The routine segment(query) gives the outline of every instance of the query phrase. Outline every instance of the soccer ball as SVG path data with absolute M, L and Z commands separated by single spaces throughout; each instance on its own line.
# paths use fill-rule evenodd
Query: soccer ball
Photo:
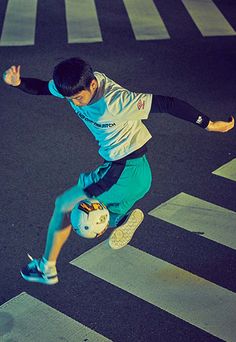
M 83 200 L 76 204 L 71 213 L 70 218 L 72 227 L 75 232 L 82 237 L 89 238 L 93 238 L 101 236 L 105 232 L 108 227 L 109 223 L 109 212 L 105 205 L 96 199 L 92 199 L 88 198 L 88 199 Z

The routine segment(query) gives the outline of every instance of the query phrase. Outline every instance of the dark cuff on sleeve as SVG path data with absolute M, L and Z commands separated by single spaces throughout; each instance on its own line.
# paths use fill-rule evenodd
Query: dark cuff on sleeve
M 19 86 L 15 87 L 29 94 L 36 95 L 52 95 L 49 90 L 48 87 L 48 81 L 44 81 L 39 79 L 29 78 L 21 78 L 21 82 Z
M 197 121 L 196 120 L 195 124 L 203 128 L 206 128 L 208 125 L 210 121 L 210 120 L 206 115 L 202 114 L 200 116 L 199 114 Z
M 203 128 L 207 127 L 210 120 L 209 119 L 206 115 L 202 113 L 198 110 L 188 103 L 184 101 L 174 97 L 171 97 L 159 95 L 153 95 L 153 97 L 151 111 L 152 112 L 167 113 L 172 115 L 176 117 L 193 123 Z

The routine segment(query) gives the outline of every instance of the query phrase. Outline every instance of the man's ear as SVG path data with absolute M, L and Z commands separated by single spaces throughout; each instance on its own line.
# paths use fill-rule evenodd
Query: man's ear
M 93 79 L 90 84 L 90 90 L 94 90 L 93 91 L 97 89 L 98 83 L 97 85 L 97 80 Z

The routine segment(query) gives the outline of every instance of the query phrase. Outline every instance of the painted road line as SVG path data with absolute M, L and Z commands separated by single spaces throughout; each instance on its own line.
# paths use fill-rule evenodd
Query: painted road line
M 229 23 L 225 18 L 216 5 L 210 0 L 182 0 L 183 3 L 191 17 L 203 36 L 227 36 L 236 35 L 236 33 L 232 27 Z
M 214 174 L 231 180 L 236 181 L 236 158 L 225 164 L 216 170 L 212 172 Z
M 152 0 L 123 0 L 126 9 L 129 17 L 134 34 L 137 40 L 150 40 L 169 39 L 170 37 L 165 25 L 155 5 Z
M 144 252 L 129 245 L 124 248 L 115 251 L 110 249 L 107 240 L 71 261 L 71 264 L 84 270 L 152 304 L 189 323 L 213 335 L 228 341 L 235 341 L 236 331 L 236 294 L 204 279 Z
M 224 208 L 184 193 L 181 193 L 149 212 L 150 215 L 185 229 L 192 232 L 198 232 L 200 231 L 204 233 L 202 236 L 227 246 L 236 250 L 236 241 L 235 237 L 236 231 L 236 212 Z
M 0 306 L 0 340 L 3 341 L 32 342 L 53 341 L 68 341 L 72 342 L 85 341 L 92 341 L 105 342 L 110 340 L 94 331 L 53 308 L 24 292 Z
M 94 0 L 65 0 L 66 17 L 68 37 L 68 43 L 102 42 L 102 37 L 100 28 L 98 20 L 96 8 Z
M 21 46 L 34 45 L 35 39 L 35 30 L 37 10 L 37 0 L 9 0 L 8 3 L 5 15 L 0 43 L 0 46 Z

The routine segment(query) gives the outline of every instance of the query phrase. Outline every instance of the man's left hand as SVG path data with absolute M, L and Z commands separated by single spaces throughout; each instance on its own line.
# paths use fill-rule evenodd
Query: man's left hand
M 206 128 L 206 130 L 214 132 L 220 132 L 224 133 L 229 131 L 230 130 L 234 128 L 234 123 L 235 121 L 233 116 L 231 116 L 228 122 L 224 121 L 218 121 L 212 122 L 211 120 Z

